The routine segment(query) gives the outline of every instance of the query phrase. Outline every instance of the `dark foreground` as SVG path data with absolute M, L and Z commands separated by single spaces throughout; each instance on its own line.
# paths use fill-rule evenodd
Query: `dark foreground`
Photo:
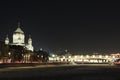
M 120 80 L 120 66 L 109 66 L 105 65 L 107 66 L 95 65 L 68 65 L 70 66 L 62 65 L 40 65 L 38 66 L 23 67 L 19 67 L 1 68 L 0 71 L 0 80 Z

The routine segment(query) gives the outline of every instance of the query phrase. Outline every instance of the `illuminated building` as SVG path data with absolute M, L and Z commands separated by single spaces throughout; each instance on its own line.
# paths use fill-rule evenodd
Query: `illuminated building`
M 5 43 L 6 45 L 10 44 L 8 45 L 15 45 L 24 46 L 28 49 L 27 50 L 33 51 L 32 40 L 31 36 L 29 36 L 28 41 L 29 42 L 25 43 L 25 35 L 22 29 L 21 28 L 20 22 L 18 22 L 18 27 L 17 28 L 13 33 L 13 42 L 11 44 L 8 37 L 8 35 L 6 36 Z

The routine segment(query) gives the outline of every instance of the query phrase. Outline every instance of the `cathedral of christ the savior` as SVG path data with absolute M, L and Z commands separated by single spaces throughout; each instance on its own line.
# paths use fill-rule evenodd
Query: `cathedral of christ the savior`
M 27 48 L 27 50 L 33 51 L 34 49 L 32 45 L 32 39 L 30 35 L 29 36 L 28 41 L 29 42 L 25 43 L 25 35 L 22 29 L 21 28 L 20 22 L 18 22 L 18 27 L 17 28 L 13 33 L 13 41 L 14 42 L 10 43 L 9 38 L 7 35 L 5 39 L 5 44 L 8 45 L 14 45 L 23 46 Z

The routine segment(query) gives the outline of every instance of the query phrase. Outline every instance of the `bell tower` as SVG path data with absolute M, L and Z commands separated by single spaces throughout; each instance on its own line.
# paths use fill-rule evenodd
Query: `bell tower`
M 8 45 L 9 43 L 9 41 L 8 34 L 5 39 L 5 44 Z
M 28 41 L 28 45 L 26 46 L 28 50 L 29 50 L 33 51 L 32 40 L 31 36 L 29 35 Z

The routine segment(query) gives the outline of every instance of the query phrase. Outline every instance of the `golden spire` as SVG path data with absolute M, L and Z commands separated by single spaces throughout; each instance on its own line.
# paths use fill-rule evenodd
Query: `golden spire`
M 20 22 L 18 22 L 18 28 L 20 28 Z

